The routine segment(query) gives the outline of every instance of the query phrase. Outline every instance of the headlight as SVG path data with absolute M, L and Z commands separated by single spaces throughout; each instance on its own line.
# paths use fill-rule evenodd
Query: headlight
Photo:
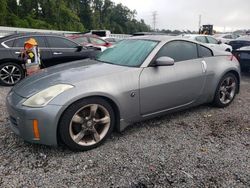
M 50 87 L 46 89 L 41 91 L 27 99 L 23 104 L 24 106 L 33 107 L 41 107 L 45 106 L 54 98 L 65 91 L 74 87 L 74 86 L 66 84 L 59 84 Z

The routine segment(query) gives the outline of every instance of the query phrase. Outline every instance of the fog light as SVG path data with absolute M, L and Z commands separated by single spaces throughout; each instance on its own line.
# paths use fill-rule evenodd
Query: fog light
M 38 124 L 38 120 L 34 119 L 36 120 L 33 120 L 33 128 L 34 140 L 40 140 L 40 136 Z

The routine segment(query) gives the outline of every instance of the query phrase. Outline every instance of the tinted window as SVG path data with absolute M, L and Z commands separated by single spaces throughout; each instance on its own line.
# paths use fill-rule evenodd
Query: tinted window
M 24 45 L 25 41 L 29 40 L 30 37 L 23 37 L 21 38 L 15 39 L 14 46 L 15 47 L 24 47 Z
M 199 45 L 198 44 L 199 53 L 199 57 L 209 57 L 213 56 L 213 54 L 211 50 L 203 46 Z
M 74 48 L 78 45 L 77 44 L 67 39 L 59 37 L 54 37 L 48 36 L 47 39 L 48 39 L 48 43 L 51 48 Z
M 44 39 L 44 37 L 40 36 L 30 36 L 28 37 L 24 37 L 16 39 L 14 43 L 14 47 L 23 47 L 25 42 L 26 41 L 30 39 L 30 38 L 34 38 L 37 42 L 39 47 L 46 47 Z
M 198 36 L 200 37 L 196 37 L 196 41 L 198 41 L 202 43 L 207 43 L 206 37 L 202 36 Z
M 207 37 L 209 43 L 214 44 L 218 44 L 218 41 L 215 39 L 211 37 Z
M 13 47 L 14 41 L 15 40 L 10 40 L 3 43 L 9 47 Z
M 189 60 L 198 58 L 197 49 L 197 48 L 196 44 L 190 42 L 182 41 L 174 41 L 168 43 L 161 48 L 157 55 L 157 59 L 158 57 L 167 56 L 172 58 L 176 61 L 174 62 Z
M 96 38 L 94 38 L 90 37 L 90 41 L 92 44 L 105 45 L 106 43 L 106 42 L 100 39 Z

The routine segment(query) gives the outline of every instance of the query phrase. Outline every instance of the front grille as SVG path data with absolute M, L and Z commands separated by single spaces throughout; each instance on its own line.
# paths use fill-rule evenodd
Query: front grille
M 10 115 L 10 119 L 9 117 L 11 123 L 16 126 L 18 126 L 18 124 L 16 118 L 15 118 L 11 116 Z

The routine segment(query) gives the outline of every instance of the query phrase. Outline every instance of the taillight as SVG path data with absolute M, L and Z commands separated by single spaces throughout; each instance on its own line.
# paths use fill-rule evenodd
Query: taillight
M 229 56 L 228 55 L 228 59 L 231 61 L 238 60 L 237 55 L 236 57 L 234 53 L 234 56 L 233 54 Z

